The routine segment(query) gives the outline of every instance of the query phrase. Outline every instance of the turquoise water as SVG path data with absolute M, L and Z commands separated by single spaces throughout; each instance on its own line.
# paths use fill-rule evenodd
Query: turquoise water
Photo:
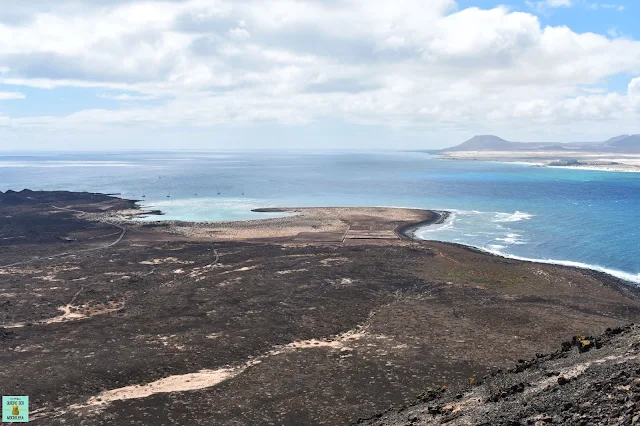
M 444 161 L 423 153 L 401 152 L 271 152 L 193 152 L 8 155 L 0 156 L 0 189 L 61 189 L 116 193 L 129 198 L 140 199 L 145 195 L 143 206 L 163 209 L 166 219 L 197 220 L 244 220 L 269 216 L 249 211 L 257 207 L 294 206 L 392 206 L 451 210 L 453 214 L 445 224 L 424 229 L 418 234 L 423 238 L 468 244 L 502 255 L 586 266 L 605 271 L 640 283 L 640 174 L 542 168 L 516 164 L 481 162 Z

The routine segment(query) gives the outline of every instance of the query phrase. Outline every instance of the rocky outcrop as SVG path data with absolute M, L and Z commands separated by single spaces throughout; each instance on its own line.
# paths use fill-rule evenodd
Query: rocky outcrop
M 565 342 L 559 351 L 546 355 L 537 355 L 535 359 L 520 362 L 510 370 L 496 373 L 479 379 L 471 378 L 468 388 L 452 393 L 448 389 L 430 390 L 419 395 L 416 402 L 411 405 L 359 421 L 359 425 L 382 426 L 451 424 L 456 425 L 635 425 L 640 424 L 640 326 L 632 326 L 610 329 L 600 337 L 574 336 L 572 340 Z

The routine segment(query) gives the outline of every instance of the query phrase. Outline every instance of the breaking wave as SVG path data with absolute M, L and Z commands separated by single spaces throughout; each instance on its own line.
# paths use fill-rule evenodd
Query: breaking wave
M 640 274 L 635 274 L 604 267 L 598 265 L 594 265 L 581 262 L 564 260 L 548 259 L 530 258 L 507 254 L 495 249 L 491 249 L 491 246 L 487 247 L 478 247 L 472 246 L 478 249 L 492 254 L 507 258 L 524 261 L 573 267 L 583 269 L 591 270 L 604 273 L 629 282 L 640 284 Z
M 527 244 L 527 241 L 523 240 L 520 239 L 521 235 L 519 234 L 513 233 L 509 233 L 511 234 L 507 234 L 504 238 L 496 238 L 496 241 L 500 241 L 509 244 L 522 245 Z
M 500 224 L 505 223 L 513 223 L 531 219 L 535 215 L 518 211 L 514 213 L 485 212 L 453 210 L 445 223 L 435 226 L 428 226 L 416 232 L 416 237 L 425 240 L 433 240 L 459 243 L 499 256 L 524 261 L 567 266 L 601 272 L 632 283 L 640 284 L 640 274 L 636 274 L 605 267 L 598 265 L 575 261 L 526 257 L 506 253 L 511 246 L 524 245 L 528 244 L 527 240 L 523 238 L 522 230 L 517 231 Z M 473 217 L 472 221 L 464 220 Z
M 513 214 L 507 213 L 496 213 L 496 216 L 493 222 L 499 223 L 518 222 L 531 219 L 535 215 L 523 212 L 517 211 Z

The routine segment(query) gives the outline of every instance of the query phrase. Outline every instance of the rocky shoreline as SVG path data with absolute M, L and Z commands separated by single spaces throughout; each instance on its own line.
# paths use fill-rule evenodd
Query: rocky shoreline
M 413 224 L 410 224 L 400 228 L 397 231 L 399 234 L 411 240 L 420 241 L 416 236 L 416 232 L 421 228 L 426 226 L 442 224 L 450 217 L 451 213 L 447 211 L 430 211 L 434 214 L 430 219 Z

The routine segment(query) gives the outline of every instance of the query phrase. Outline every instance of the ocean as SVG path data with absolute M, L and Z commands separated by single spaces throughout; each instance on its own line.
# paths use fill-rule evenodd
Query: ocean
M 242 220 L 269 217 L 274 214 L 251 213 L 251 209 L 259 207 L 310 206 L 387 206 L 424 208 L 451 211 L 452 215 L 444 224 L 425 228 L 418 232 L 420 238 L 466 244 L 505 256 L 585 267 L 602 271 L 640 284 L 640 174 L 545 168 L 509 163 L 439 160 L 436 156 L 418 152 L 290 151 L 240 152 L 171 152 L 47 153 L 0 154 L 0 189 L 66 190 L 116 193 L 126 198 L 141 199 L 143 207 L 160 209 L 167 214 L 161 219 L 199 221 Z

